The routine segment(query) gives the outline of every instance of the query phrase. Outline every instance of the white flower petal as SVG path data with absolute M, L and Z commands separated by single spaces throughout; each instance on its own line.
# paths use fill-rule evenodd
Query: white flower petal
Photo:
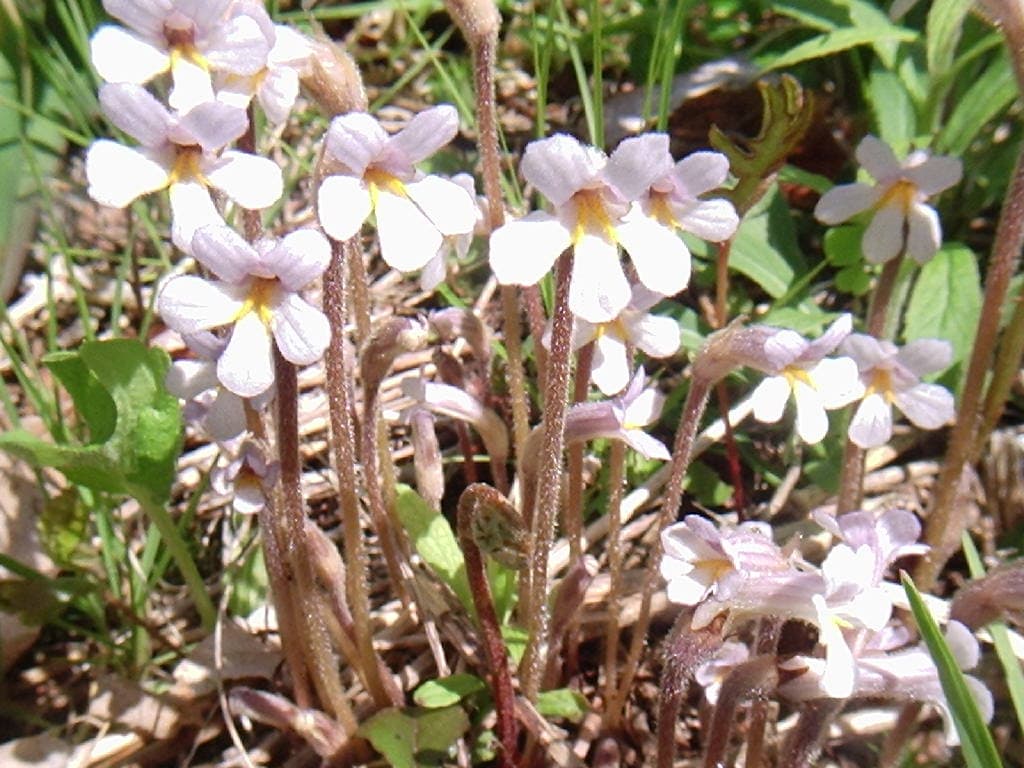
M 141 144 L 148 147 L 159 147 L 167 142 L 168 133 L 172 124 L 172 117 L 165 107 L 142 86 L 126 83 L 106 83 L 99 89 L 99 101 L 105 115 L 115 126 L 135 139 Z
M 569 300 L 569 308 L 576 315 L 595 323 L 607 322 L 615 318 L 628 304 L 632 291 L 620 265 L 617 247 L 603 238 L 588 233 L 583 235 L 575 245 Z
M 102 205 L 123 208 L 140 196 L 164 188 L 169 183 L 169 173 L 166 167 L 146 154 L 109 140 L 98 140 L 91 145 L 86 156 L 86 176 L 89 184 L 88 193 L 91 198 Z
M 798 358 L 804 362 L 815 362 L 834 350 L 852 331 L 852 314 L 844 313 L 836 318 L 819 338 L 811 342 L 805 342 L 806 346 Z
M 258 101 L 271 123 L 278 125 L 286 121 L 294 105 L 299 93 L 299 75 L 295 70 L 289 67 L 279 67 L 269 71 L 263 80 L 257 93 Z
M 924 429 L 937 429 L 953 421 L 956 414 L 954 396 L 942 386 L 932 384 L 921 383 L 905 391 L 894 393 L 895 405 L 917 426 Z
M 591 372 L 591 379 L 598 388 L 607 396 L 615 395 L 625 388 L 629 380 L 629 369 L 627 361 L 626 350 L 623 341 L 610 332 L 598 334 L 595 344 Z
M 170 367 L 165 378 L 165 387 L 170 394 L 182 400 L 191 400 L 201 393 L 213 388 L 218 385 L 215 363 L 208 360 L 183 359 L 175 361 Z
M 558 255 L 571 244 L 570 233 L 559 220 L 544 212 L 534 212 L 523 218 L 509 222 L 493 232 L 490 237 L 489 248 L 490 266 L 500 284 L 532 285 L 538 282 L 552 267 Z
M 945 631 L 945 639 L 960 669 L 965 671 L 973 669 L 978 665 L 980 658 L 980 651 L 978 642 L 971 630 L 959 621 L 952 620 L 947 623 Z
M 362 177 L 370 163 L 374 161 L 382 151 L 388 140 L 388 135 L 375 118 L 365 113 L 354 112 L 338 116 L 333 119 L 327 132 L 325 141 L 326 151 L 346 168 L 350 174 Z
M 806 444 L 811 445 L 818 443 L 824 438 L 828 430 L 828 421 L 826 412 L 820 392 L 800 381 L 796 381 L 793 386 L 793 391 L 796 408 L 796 430 L 798 435 Z
M 459 185 L 449 180 L 433 175 L 429 175 L 419 180 L 405 184 L 405 190 L 407 194 L 433 223 L 442 235 L 457 235 L 471 233 L 476 225 L 477 210 L 474 199 Z
M 391 267 L 401 272 L 408 272 L 420 269 L 432 259 L 442 245 L 443 237 L 436 227 L 411 199 L 380 189 L 378 193 L 376 207 L 376 219 L 382 259 Z
M 548 138 L 534 141 L 526 146 L 520 166 L 523 176 L 532 184 L 556 207 L 564 204 L 578 191 L 588 185 L 596 179 L 606 161 L 604 155 L 594 148 L 581 145 L 575 138 L 565 134 L 557 134 Z
M 917 339 L 906 344 L 896 355 L 896 360 L 914 374 L 920 377 L 943 370 L 949 367 L 952 361 L 952 346 L 948 341 L 941 339 Z
M 256 478 L 246 475 L 236 479 L 232 489 L 233 494 L 232 503 L 232 508 L 238 515 L 256 515 L 266 506 L 266 498 L 261 484 Z
M 361 178 L 344 175 L 332 175 L 323 180 L 318 193 L 318 207 L 321 226 L 330 237 L 340 241 L 347 240 L 356 234 L 372 210 L 372 202 L 370 192 Z
M 826 661 L 821 680 L 821 688 L 828 697 L 838 699 L 848 699 L 853 693 L 856 674 L 855 661 L 851 650 L 845 640 L 839 627 L 830 618 L 825 620 L 819 628 L 819 641 L 826 647 Z M 813 595 L 815 601 L 822 599 L 820 595 Z
M 891 407 L 880 394 L 874 393 L 865 397 L 858 407 L 849 425 L 849 439 L 856 445 L 865 450 L 883 445 L 890 440 L 892 432 L 892 418 Z
M 236 322 L 227 347 L 218 361 L 218 378 L 227 389 L 242 397 L 253 397 L 265 392 L 275 381 L 273 350 L 269 329 L 265 326 L 256 312 L 248 312 Z
M 209 281 L 193 276 L 178 276 L 167 281 L 158 296 L 157 309 L 168 326 L 182 334 L 191 334 L 225 325 L 231 323 L 243 305 L 245 290 L 229 284 Z
M 196 231 L 203 226 L 214 225 L 226 226 L 211 198 L 209 191 L 203 184 L 189 181 L 172 184 L 169 189 L 169 195 L 172 214 L 172 240 L 176 246 L 186 252 L 190 253 L 191 241 Z
M 942 235 L 940 222 L 937 212 L 928 205 L 921 203 L 914 203 L 906 216 L 908 228 L 906 248 L 908 256 L 920 264 L 924 264 L 934 256 L 941 244 Z
M 173 6 L 170 0 L 104 0 L 103 5 L 104 10 L 112 17 L 119 20 L 128 27 L 143 35 L 155 40 L 163 36 L 164 23 Z
M 219 225 L 199 227 L 191 240 L 191 254 L 206 267 L 223 280 L 229 283 L 241 283 L 259 268 L 259 256 L 254 248 L 232 228 Z
M 623 420 L 626 428 L 632 428 L 649 425 L 657 421 L 661 414 L 665 399 L 663 395 L 655 389 L 644 389 L 626 405 Z
M 842 407 L 863 396 L 864 386 L 860 379 L 856 363 L 849 357 L 825 358 L 806 371 L 821 399 L 822 406 L 829 411 Z
M 754 418 L 764 423 L 775 423 L 780 420 L 791 392 L 790 386 L 785 376 L 770 376 L 758 384 L 751 396 Z
M 862 240 L 862 250 L 867 261 L 871 263 L 879 264 L 890 260 L 899 254 L 904 245 L 904 236 L 903 232 L 904 216 L 902 208 L 897 205 L 889 204 L 878 209 L 865 231 Z
M 888 359 L 891 355 L 878 340 L 867 334 L 851 334 L 841 344 L 839 348 L 842 353 L 855 361 L 860 371 L 864 372 L 873 368 L 883 361 Z
M 183 55 L 172 60 L 171 72 L 173 81 L 173 86 L 167 98 L 169 106 L 180 112 L 187 112 L 197 106 L 214 100 L 214 92 L 210 72 Z
M 321 359 L 330 341 L 331 330 L 326 317 L 322 312 L 309 304 L 297 294 L 289 292 L 274 310 L 271 323 L 273 334 L 282 355 L 291 362 L 297 365 L 309 365 Z
M 330 246 L 326 238 L 319 232 L 313 229 L 301 229 L 288 234 L 270 251 L 263 258 L 264 266 L 271 268 L 287 291 L 298 291 L 321 276 L 330 262 L 331 256 Z
M 962 163 L 960 159 L 947 156 L 936 156 L 928 158 L 925 162 L 918 166 L 907 170 L 906 175 L 926 197 L 936 195 L 958 183 L 962 177 Z
M 211 405 L 203 421 L 204 426 L 214 440 L 221 442 L 225 442 L 239 436 L 246 428 L 246 417 L 243 399 L 221 386 L 214 401 Z
M 669 136 L 664 133 L 646 133 L 639 136 L 624 139 L 611 154 L 604 169 L 604 176 L 626 200 L 637 200 L 656 181 L 672 171 L 673 160 L 669 150 Z
M 117 26 L 106 25 L 99 28 L 90 40 L 90 49 L 93 66 L 103 80 L 113 83 L 126 83 L 145 84 L 170 67 L 170 57 L 167 52 Z
M 671 459 L 671 454 L 663 443 L 640 429 L 628 429 L 625 433 L 624 442 L 641 455 L 648 459 L 667 461 Z
M 856 158 L 859 164 L 878 181 L 883 181 L 888 177 L 901 172 L 902 168 L 900 163 L 889 146 L 878 138 L 869 134 L 862 139 L 855 152 Z
M 815 207 L 814 214 L 817 219 L 827 225 L 835 225 L 850 219 L 875 205 L 881 196 L 878 188 L 860 183 L 835 186 L 822 195 Z
M 209 100 L 198 104 L 183 114 L 177 125 L 171 132 L 171 139 L 179 144 L 186 145 L 198 144 L 207 152 L 212 152 L 226 146 L 244 133 L 248 125 L 248 119 L 244 110 L 222 102 Z
M 689 198 L 694 199 L 705 193 L 722 186 L 728 176 L 729 166 L 728 158 L 722 153 L 707 151 L 693 152 L 679 161 L 673 171 L 673 180 L 677 191 Z
M 425 291 L 432 291 L 440 284 L 445 281 L 447 276 L 446 261 L 445 256 L 448 250 L 443 244 L 435 255 L 423 268 L 420 275 L 419 282 L 421 289 Z
M 724 199 L 711 199 L 681 206 L 670 202 L 674 217 L 679 227 L 708 242 L 722 242 L 732 237 L 739 225 L 739 217 L 731 202 Z
M 386 154 L 389 158 L 393 153 L 397 153 L 403 162 L 412 165 L 428 157 L 450 142 L 458 132 L 459 123 L 457 110 L 451 105 L 443 104 L 418 112 L 404 128 L 388 140 Z
M 644 314 L 628 325 L 629 339 L 643 352 L 653 358 L 663 358 L 672 356 L 678 351 L 681 344 L 681 336 L 679 326 L 675 320 L 669 317 L 661 317 L 648 314 Z
M 204 172 L 210 184 L 224 192 L 231 199 L 246 209 L 260 209 L 269 207 L 279 200 L 283 192 L 283 181 L 281 169 L 270 159 L 235 151 L 226 151 Z
M 253 75 L 265 67 L 272 43 L 256 19 L 243 13 L 216 25 L 214 34 L 209 38 L 204 54 L 212 69 L 226 71 L 242 75 Z
M 629 255 L 637 271 L 637 276 L 643 285 L 666 296 L 675 294 L 685 289 L 691 274 L 691 257 L 685 245 L 672 229 L 663 226 L 651 219 L 639 214 L 639 208 L 635 207 L 632 214 L 615 228 L 615 235 Z

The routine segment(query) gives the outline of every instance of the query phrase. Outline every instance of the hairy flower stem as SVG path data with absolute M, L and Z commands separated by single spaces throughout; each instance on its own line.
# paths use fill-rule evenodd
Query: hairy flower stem
M 684 404 L 673 448 L 671 467 L 664 498 L 655 526 L 655 530 L 663 530 L 673 519 L 681 504 L 683 482 L 693 454 L 694 441 L 707 404 L 711 389 L 717 380 L 699 375 L 695 363 L 693 379 Z M 651 602 L 658 581 L 659 567 L 662 555 L 662 547 L 660 537 L 653 547 L 645 574 L 640 611 L 633 629 L 628 656 L 623 668 L 624 673 L 616 695 L 608 701 L 605 721 L 611 728 L 618 724 L 626 698 L 631 690 L 639 664 L 651 618 Z
M 566 507 L 562 523 L 570 548 L 570 560 L 575 563 L 582 555 L 583 477 L 584 444 L 572 444 L 568 448 L 568 490 Z M 594 347 L 593 343 L 589 343 L 578 352 L 574 380 L 573 403 L 580 403 L 586 401 L 589 391 L 590 378 Z
M 345 244 L 332 240 L 332 259 L 323 278 L 324 310 L 332 329 L 332 342 L 327 349 L 325 386 L 328 396 L 332 451 L 339 483 L 339 496 L 345 553 L 348 559 L 346 574 L 348 602 L 353 615 L 356 646 L 359 652 L 363 678 L 376 706 L 386 706 L 390 704 L 380 673 L 381 661 L 372 643 L 372 626 L 370 620 L 370 597 L 366 579 L 369 572 L 369 563 L 364 544 L 359 512 L 360 506 L 356 474 L 356 455 L 352 417 L 353 398 L 352 367 L 346 364 L 344 336 L 345 320 L 349 310 L 347 286 L 348 274 L 344 261 Z
M 528 587 L 523 605 L 529 638 L 522 664 L 522 691 L 530 701 L 536 701 L 541 673 L 544 667 L 544 649 L 550 618 L 548 602 L 548 562 L 558 516 L 563 469 L 564 430 L 567 410 L 573 319 L 568 303 L 572 264 L 572 255 L 567 251 L 560 256 L 556 266 L 556 295 L 553 315 L 547 387 L 544 400 L 543 438 L 536 498 L 533 512 L 527 520 L 530 527 Z
M 864 468 L 866 451 L 847 438 L 844 448 L 836 514 L 842 514 L 859 508 L 862 500 Z M 866 329 L 868 334 L 877 338 L 883 338 L 892 297 L 899 275 L 904 255 L 902 251 L 897 257 L 886 262 L 879 277 L 878 284 L 872 298 L 869 310 Z
M 457 531 L 466 566 L 466 571 L 483 638 L 483 646 L 489 670 L 497 720 L 496 732 L 502 748 L 498 756 L 499 765 L 503 768 L 514 768 L 517 758 L 517 724 L 515 712 L 515 699 L 506 647 L 501 632 L 482 555 L 473 535 L 473 519 L 482 506 L 501 508 L 509 506 L 508 502 L 495 488 L 482 484 L 473 484 L 466 488 L 459 500 L 457 512 Z
M 1024 353 L 1024 286 L 1016 297 L 1013 314 L 1003 334 L 994 366 L 994 373 L 986 394 L 981 425 L 976 434 L 970 460 L 975 461 L 979 457 L 991 434 L 1000 419 L 1014 383 L 1017 379 Z
M 618 674 L 617 666 L 619 649 L 623 559 L 623 548 L 621 538 L 621 508 L 624 491 L 626 445 L 615 440 L 611 446 L 609 459 L 608 482 L 609 496 L 607 514 L 609 522 L 607 541 L 607 553 L 610 582 L 608 595 L 606 601 L 607 621 L 605 629 L 605 676 L 603 697 L 606 702 L 612 699 L 616 690 Z
M 914 580 L 921 591 L 931 590 L 948 558 L 959 548 L 962 533 L 966 524 L 962 506 L 957 503 L 964 471 L 980 425 L 980 406 L 986 376 L 989 370 L 999 329 L 1000 314 L 1012 276 L 1016 270 L 1024 240 L 1024 148 L 1022 148 L 1005 198 L 996 233 L 991 261 L 986 279 L 982 308 L 971 356 L 960 399 L 958 417 L 951 431 L 946 457 L 936 485 L 935 494 L 925 526 L 925 541 L 931 548 L 915 569 Z
M 822 749 L 823 735 L 827 733 L 828 728 L 846 704 L 846 699 L 822 699 L 808 703 L 804 706 L 794 728 L 783 742 L 780 752 L 779 764 L 792 768 L 811 768 L 817 764 L 817 759 Z
M 773 693 L 778 683 L 778 673 L 776 665 L 776 657 L 774 653 L 755 657 L 734 668 L 723 682 L 707 736 L 707 746 L 704 758 L 704 768 L 717 768 L 726 764 L 725 758 L 733 722 L 740 705 L 748 699 L 763 700 Z M 782 765 L 791 766 L 789 762 L 783 762 Z
M 275 347 L 275 365 L 278 453 L 281 471 L 282 514 L 276 515 L 276 525 L 281 527 L 280 536 L 284 546 L 284 562 L 292 569 L 287 578 L 297 587 L 291 593 L 298 600 L 293 615 L 297 621 L 297 629 L 310 675 L 321 702 L 332 715 L 343 718 L 352 713 L 340 684 L 336 660 L 331 650 L 305 537 L 305 505 L 302 493 L 298 430 L 298 386 L 295 366 L 283 358 Z

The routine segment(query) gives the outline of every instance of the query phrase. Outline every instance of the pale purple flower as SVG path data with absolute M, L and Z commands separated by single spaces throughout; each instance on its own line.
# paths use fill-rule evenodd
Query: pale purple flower
M 283 193 L 282 171 L 269 159 L 231 150 L 219 151 L 243 133 L 248 125 L 245 111 L 221 103 L 206 102 L 181 115 L 171 113 L 140 85 L 107 84 L 101 87 L 99 96 L 104 112 L 114 124 L 139 142 L 140 148 L 131 148 L 110 140 L 98 140 L 91 145 L 86 156 L 86 171 L 90 196 L 100 204 L 121 208 L 143 195 L 168 188 L 172 214 L 172 239 L 179 248 L 188 251 L 192 236 L 200 226 L 223 223 L 211 197 L 211 189 L 218 189 L 244 208 L 257 209 L 272 205 Z
M 644 428 L 656 422 L 660 415 L 665 397 L 654 389 L 645 389 L 645 372 L 639 368 L 622 395 L 609 400 L 572 405 L 566 416 L 565 437 L 567 442 L 581 442 L 601 438 L 620 440 L 648 459 L 668 460 L 672 457 L 662 442 L 647 434 Z
M 619 244 L 629 254 L 641 283 L 653 291 L 669 296 L 685 288 L 690 273 L 689 256 L 679 236 L 655 221 L 640 214 L 628 216 L 632 202 L 652 184 L 672 170 L 666 135 L 652 134 L 628 140 L 608 158 L 597 148 L 582 145 L 572 136 L 561 134 L 528 144 L 520 166 L 523 176 L 553 204 L 555 213 L 533 212 L 494 231 L 490 241 L 490 264 L 500 284 L 534 285 L 550 270 L 559 254 L 571 245 L 575 253 L 568 306 L 575 315 L 593 323 L 611 322 L 628 304 L 631 290 L 619 260 Z M 635 190 L 635 195 L 624 194 L 623 189 Z
M 468 253 L 475 234 L 481 234 L 485 226 L 485 210 L 481 198 L 477 196 L 473 177 L 465 172 L 451 177 L 451 181 L 466 191 L 473 201 L 475 210 L 475 220 L 473 229 L 463 233 L 445 235 L 437 252 L 424 266 L 420 275 L 420 287 L 425 291 L 432 291 L 447 278 L 446 260 L 449 254 L 454 254 L 457 259 L 464 260 Z
M 169 369 L 165 381 L 165 385 L 169 393 L 187 402 L 184 415 L 186 420 L 196 422 L 218 442 L 224 442 L 239 436 L 246 428 L 246 418 L 243 399 L 223 386 L 217 376 L 217 360 L 227 346 L 227 341 L 205 331 L 198 334 L 185 336 L 185 341 L 196 354 L 195 358 L 176 360 Z
M 478 214 L 473 197 L 456 182 L 433 175 L 422 176 L 414 166 L 449 143 L 458 131 L 458 112 L 450 105 L 441 105 L 420 112 L 398 133 L 390 136 L 374 117 L 365 113 L 348 113 L 334 118 L 326 135 L 326 153 L 329 159 L 340 166 L 340 171 L 324 179 L 319 190 L 319 216 L 325 232 L 336 240 L 345 240 L 355 235 L 372 211 L 375 215 L 381 254 L 387 264 L 403 273 L 423 268 L 436 257 L 446 237 L 472 233 Z
M 801 439 L 808 444 L 820 443 L 829 429 L 826 411 L 842 407 L 861 396 L 864 390 L 858 376 L 856 363 L 848 357 L 826 358 L 850 332 L 853 323 L 849 314 L 840 316 L 816 341 L 809 341 L 793 331 L 782 329 L 766 338 L 758 367 L 771 375 L 762 381 L 752 393 L 753 413 L 757 420 L 767 423 L 779 422 L 791 393 L 796 403 L 796 430 Z
M 871 572 L 874 584 L 881 583 L 886 569 L 899 558 L 912 555 L 924 554 L 928 549 L 927 545 L 917 543 L 921 533 L 921 525 L 914 514 L 905 509 L 893 508 L 883 512 L 878 516 L 866 511 L 855 511 L 836 517 L 821 511 L 814 513 L 815 521 L 854 550 L 860 551 L 863 546 L 873 552 L 874 562 Z
M 268 496 L 277 482 L 280 474 L 279 464 L 275 461 L 268 461 L 263 451 L 253 442 L 247 441 L 242 444 L 237 457 L 226 464 L 215 467 L 211 472 L 211 485 L 217 493 L 231 496 L 233 510 L 240 514 L 257 514 L 265 507 Z
M 712 706 L 716 705 L 723 682 L 732 670 L 749 659 L 749 650 L 745 644 L 733 641 L 725 641 L 711 660 L 698 666 L 694 673 L 694 680 L 704 688 L 704 693 L 708 703 Z
M 93 35 L 90 45 L 93 64 L 101 78 L 108 82 L 143 85 L 162 73 L 170 71 L 174 82 L 168 101 L 173 108 L 186 111 L 200 104 L 214 99 L 210 72 L 227 72 L 242 76 L 255 74 L 263 68 L 272 43 L 265 35 L 258 15 L 266 16 L 265 9 L 254 4 L 242 11 L 228 14 L 233 0 L 104 0 L 103 5 L 108 13 L 126 25 L 129 29 L 105 24 Z
M 919 263 L 925 263 L 933 257 L 941 244 L 942 232 L 937 212 L 926 203 L 927 199 L 955 185 L 962 177 L 962 162 L 958 159 L 946 156 L 932 156 L 925 150 L 913 151 L 902 163 L 897 159 L 891 148 L 878 138 L 868 134 L 856 148 L 856 157 L 861 166 L 877 181 L 874 185 L 859 182 L 835 187 L 822 196 L 815 209 L 815 216 L 825 224 L 834 225 L 867 211 L 874 212 L 861 241 L 864 255 L 870 263 L 883 263 L 904 252 Z
M 326 317 L 302 298 L 299 292 L 324 272 L 330 260 L 330 248 L 325 238 L 318 232 L 309 229 L 293 232 L 279 241 L 263 239 L 251 245 L 231 229 L 219 225 L 201 228 L 193 238 L 192 251 L 196 259 L 221 279 L 212 281 L 192 276 L 177 276 L 165 284 L 158 298 L 158 309 L 168 326 L 184 335 L 229 325 L 233 326 L 227 346 L 217 361 L 217 376 L 224 386 L 239 396 L 253 397 L 267 390 L 274 382 L 273 341 L 287 360 L 297 365 L 308 365 L 320 359 L 330 341 L 330 330 Z
M 579 349 L 593 340 L 594 351 L 591 369 L 591 379 L 605 395 L 611 396 L 619 392 L 628 384 L 630 372 L 627 357 L 627 344 L 632 345 L 653 358 L 666 358 L 676 353 L 680 345 L 680 328 L 673 318 L 654 316 L 647 311 L 665 297 L 637 284 L 632 287 L 631 301 L 615 318 L 605 323 L 593 323 L 578 317 L 574 327 L 573 348 Z M 546 333 L 544 343 L 549 341 Z
M 937 429 L 955 418 L 955 403 L 951 392 L 938 385 L 922 382 L 919 377 L 948 368 L 952 357 L 952 347 L 947 341 L 935 339 L 919 339 L 899 348 L 890 342 L 855 333 L 842 342 L 841 351 L 856 361 L 866 392 L 850 423 L 849 434 L 851 441 L 864 449 L 884 445 L 892 435 L 892 405 L 896 406 L 915 425 L 924 429 Z

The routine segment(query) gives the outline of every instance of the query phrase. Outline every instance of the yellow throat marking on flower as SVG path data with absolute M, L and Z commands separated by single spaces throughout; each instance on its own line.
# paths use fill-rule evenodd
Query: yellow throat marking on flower
M 572 240 L 574 244 L 579 242 L 586 233 L 601 232 L 609 242 L 616 242 L 614 228 L 598 191 L 585 189 L 576 193 L 573 198 L 576 205 L 577 217 L 572 234 Z
M 649 200 L 650 212 L 657 221 L 665 226 L 673 228 L 678 228 L 679 224 L 670 207 L 667 194 L 656 192 L 651 192 Z
M 250 287 L 248 295 L 233 319 L 235 322 L 251 312 L 255 312 L 265 326 L 269 327 L 273 314 L 273 306 L 276 301 L 279 289 L 279 281 L 275 279 L 261 278 L 256 277 Z
M 404 183 L 396 177 L 385 171 L 371 167 L 364 172 L 363 177 L 369 188 L 373 208 L 376 209 L 380 191 L 383 190 L 400 197 L 409 197 Z
M 171 44 L 170 53 L 170 69 L 173 73 L 176 68 L 180 65 L 182 61 L 188 61 L 194 64 L 206 72 L 210 72 L 211 68 L 209 61 L 196 47 L 193 41 L 189 39 L 176 40 L 173 35 L 168 39 Z
M 866 390 L 865 397 L 875 394 L 880 394 L 888 404 L 894 403 L 894 389 L 891 372 L 887 369 L 877 368 L 873 370 L 871 380 Z
M 795 365 L 790 365 L 782 370 L 781 375 L 784 376 L 791 389 L 794 389 L 797 382 L 803 383 L 812 389 L 818 389 L 805 368 Z
M 169 175 L 169 185 L 184 181 L 197 181 L 208 187 L 209 183 L 201 169 L 202 149 L 197 145 L 178 147 L 174 164 Z
M 901 179 L 888 189 L 875 206 L 878 209 L 893 206 L 897 207 L 905 216 L 916 201 L 919 193 L 918 187 L 912 182 L 906 179 Z

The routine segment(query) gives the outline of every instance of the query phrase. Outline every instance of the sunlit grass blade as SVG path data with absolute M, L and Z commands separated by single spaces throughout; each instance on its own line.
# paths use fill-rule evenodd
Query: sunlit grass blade
M 991 768 L 1002 765 L 990 732 L 982 719 L 976 704 L 968 689 L 963 675 L 937 624 L 925 605 L 911 578 L 904 572 L 901 577 L 914 617 L 922 636 L 937 667 L 941 684 L 949 706 L 953 720 L 961 741 L 961 748 L 968 768 Z

